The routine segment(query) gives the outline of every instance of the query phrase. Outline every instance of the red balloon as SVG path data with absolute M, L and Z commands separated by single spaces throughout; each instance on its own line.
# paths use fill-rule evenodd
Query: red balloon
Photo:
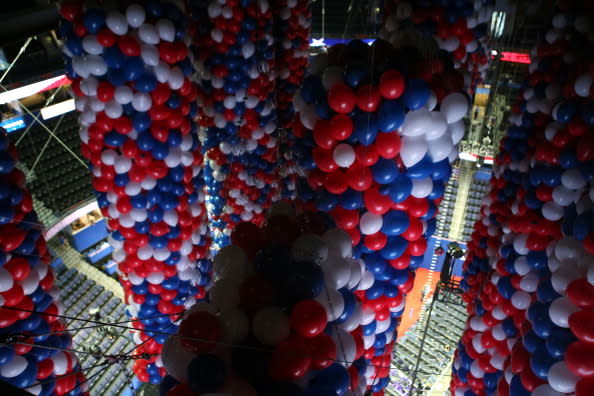
M 326 175 L 324 184 L 327 190 L 331 193 L 336 195 L 341 194 L 345 192 L 349 186 L 349 182 L 347 174 L 341 170 L 338 169 Z
M 419 239 L 409 242 L 407 250 L 413 256 L 420 256 L 424 255 L 427 249 L 427 240 L 424 238 L 419 238 Z
M 380 79 L 380 92 L 383 97 L 387 99 L 395 99 L 401 96 L 404 91 L 405 85 L 404 79 L 399 72 L 394 70 L 390 70 L 383 73 Z
M 347 138 L 352 134 L 353 128 L 353 122 L 351 118 L 347 115 L 343 114 L 336 114 L 330 121 L 330 130 L 334 139 L 341 141 Z
M 313 152 L 312 150 L 312 155 L 314 162 L 319 169 L 327 173 L 331 172 L 339 168 L 336 163 L 333 158 L 333 151 L 328 149 L 324 149 L 320 147 L 314 147 Z
M 260 248 L 264 241 L 264 236 L 262 230 L 254 224 L 249 222 L 240 222 L 231 233 L 231 241 L 233 245 L 236 245 L 242 248 L 249 254 L 254 254 Z
M 364 192 L 364 201 L 366 209 L 369 211 L 376 214 L 382 215 L 389 211 L 392 207 L 393 203 L 389 195 L 382 195 L 377 188 L 372 188 Z
M 199 396 L 197 393 L 193 392 L 189 385 L 182 383 L 180 383 L 171 388 L 166 394 L 168 396 Z
M 387 242 L 387 235 L 386 235 L 381 232 L 377 232 L 377 233 L 365 236 L 365 238 L 364 243 L 367 248 L 371 250 L 376 251 L 380 250 L 386 246 Z
M 291 326 L 300 336 L 308 338 L 316 337 L 323 332 L 327 324 L 327 313 L 324 307 L 318 302 L 314 300 L 303 300 L 294 306 L 290 316 L 290 322 Z
M 9 306 L 14 306 L 20 302 L 24 298 L 24 293 L 23 289 L 19 283 L 15 283 L 10 289 L 4 292 L 0 293 L 0 294 L 4 299 L 4 305 Z
M 332 110 L 338 113 L 345 114 L 349 113 L 353 110 L 355 106 L 356 100 L 355 96 L 351 88 L 344 84 L 336 84 L 328 93 L 328 103 Z
M 566 291 L 568 299 L 575 305 L 580 308 L 586 309 L 590 309 L 594 308 L 594 286 L 589 283 L 586 279 L 582 278 L 573 281 L 569 284 Z
M 53 373 L 54 369 L 54 364 L 52 359 L 48 358 L 47 359 L 40 361 L 42 362 L 37 363 L 38 372 L 37 373 L 37 379 L 42 379 L 46 378 Z
M 364 111 L 369 112 L 373 112 L 377 110 L 378 106 L 381 101 L 381 97 L 380 92 L 377 88 L 369 84 L 365 84 L 360 86 L 357 90 L 356 97 L 356 103 L 359 108 Z
M 409 226 L 402 235 L 403 238 L 409 241 L 413 241 L 417 240 L 422 236 L 423 232 L 423 224 L 421 220 L 415 217 L 410 217 L 409 222 Z M 413 254 L 416 255 L 418 254 Z
M 378 161 L 379 157 L 377 145 L 373 144 L 368 146 L 359 145 L 355 148 L 355 152 L 357 161 L 360 165 L 368 167 L 374 165 Z
M 178 332 L 181 337 L 180 342 L 183 347 L 190 352 L 197 354 L 210 352 L 216 347 L 216 343 L 221 339 L 223 332 L 223 327 L 219 319 L 215 316 L 208 312 L 202 311 L 190 313 L 181 323 Z
M 565 353 L 565 360 L 569 369 L 575 374 L 581 377 L 594 378 L 594 359 L 591 357 L 594 356 L 594 344 L 588 343 L 581 341 L 577 341 L 571 344 L 570 344 Z
M 576 384 L 575 392 L 575 396 L 589 396 L 594 395 L 594 378 L 584 378 L 579 380 Z
M 379 133 L 376 140 L 375 146 L 379 155 L 386 159 L 390 159 L 394 158 L 399 154 L 401 146 L 401 140 L 399 134 L 396 132 L 392 132 L 390 133 Z
M 116 36 L 110 29 L 106 27 L 98 31 L 96 35 L 96 40 L 104 47 L 109 47 L 114 46 L 117 40 Z
M 12 276 L 15 281 L 19 281 L 24 280 L 28 276 L 30 272 L 30 267 L 31 269 L 29 262 L 25 258 L 16 256 L 18 257 L 14 257 L 4 265 L 4 268 L 10 272 Z
M 573 313 L 569 318 L 569 326 L 572 331 L 576 337 L 582 341 L 590 343 L 594 343 L 594 311 L 590 310 L 584 310 Z
M 348 210 L 338 206 L 331 211 L 331 215 L 335 220 L 336 224 L 339 228 L 347 230 L 355 228 L 359 222 L 359 214 L 358 210 Z
M 334 146 L 335 142 L 331 127 L 331 122 L 322 119 L 317 121 L 314 127 L 313 134 L 313 138 L 317 145 L 325 149 L 330 149 Z
M 254 274 L 245 279 L 241 285 L 239 290 L 240 298 L 240 307 L 248 312 L 256 312 L 261 309 L 268 306 L 273 302 L 274 296 L 274 291 L 270 283 L 260 276 L 261 275 Z
M 357 191 L 365 191 L 369 189 L 373 183 L 373 176 L 371 170 L 367 166 L 363 166 L 358 164 L 353 164 L 347 170 L 346 174 L 349 187 Z
M 25 230 L 9 224 L 10 225 L 4 225 L 0 231 L 0 247 L 5 251 L 9 252 L 21 245 L 25 238 L 27 233 Z
M 313 338 L 309 341 L 309 346 L 308 351 L 312 357 L 311 362 L 311 368 L 320 370 L 328 367 L 333 364 L 337 354 L 336 346 L 332 338 L 324 333 L 321 334 Z
M 281 381 L 289 381 L 302 377 L 308 372 L 312 360 L 309 356 L 307 345 L 307 340 L 295 337 L 291 337 L 278 344 L 273 352 L 269 365 L 269 373 L 272 378 Z

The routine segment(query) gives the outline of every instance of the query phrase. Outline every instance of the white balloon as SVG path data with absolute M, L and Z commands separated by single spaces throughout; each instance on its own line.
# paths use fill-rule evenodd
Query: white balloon
M 560 327 L 566 328 L 570 327 L 568 321 L 570 315 L 579 310 L 570 300 L 565 297 L 560 297 L 552 302 L 549 308 L 549 315 L 553 323 Z
M 341 143 L 334 148 L 333 154 L 333 158 L 336 164 L 343 168 L 347 168 L 353 164 L 356 159 L 356 155 L 354 150 L 352 146 L 345 143 Z
M 588 97 L 590 94 L 590 89 L 592 85 L 593 79 L 592 74 L 588 73 L 584 73 L 575 80 L 574 87 L 576 94 L 582 97 Z
M 351 273 L 350 263 L 344 258 L 333 255 L 329 255 L 321 264 L 324 274 L 324 279 L 328 288 L 339 289 L 345 286 L 350 279 Z
M 431 121 L 431 126 L 428 130 L 425 136 L 426 140 L 433 140 L 441 137 L 446 131 L 448 127 L 448 123 L 442 113 L 437 111 L 430 111 Z M 448 140 L 452 139 L 448 135 Z
M 13 286 L 14 282 L 11 273 L 3 267 L 0 267 L 0 292 L 4 292 L 10 290 Z
M 579 378 L 569 369 L 564 361 L 560 361 L 553 364 L 550 368 L 548 372 L 548 381 L 550 386 L 555 390 L 562 393 L 570 393 L 575 391 L 575 386 Z
M 404 122 L 402 126 L 402 134 L 405 136 L 418 136 L 422 134 L 427 133 L 432 126 L 432 119 L 430 113 L 430 111 L 425 108 L 422 108 L 417 110 L 408 112 L 405 117 Z
M 333 87 L 338 84 L 343 83 L 344 79 L 344 71 L 342 67 L 336 66 L 330 66 L 325 69 L 322 75 L 322 83 L 327 92 Z
M 452 142 L 455 146 L 456 145 L 461 141 L 464 136 L 465 132 L 465 127 L 463 119 L 455 122 L 448 124 L 447 134 L 451 135 Z
M 288 316 L 279 308 L 275 307 L 268 307 L 257 312 L 253 319 L 252 327 L 252 331 L 254 335 L 261 343 L 269 345 L 275 345 L 288 337 L 290 333 L 290 328 Z
M 531 300 L 530 294 L 524 291 L 516 291 L 512 296 L 511 302 L 514 307 L 520 310 L 525 310 L 530 306 Z
M 236 308 L 224 312 L 222 315 L 222 320 L 225 331 L 225 337 L 227 342 L 235 342 L 239 341 L 243 339 L 248 335 L 250 327 L 250 322 L 248 317 L 246 313 L 240 309 Z
M 160 38 L 164 41 L 171 42 L 175 41 L 175 27 L 172 21 L 168 19 L 159 19 L 156 24 L 156 28 Z
M 580 197 L 580 193 L 570 189 L 562 185 L 560 185 L 553 188 L 552 197 L 554 202 L 558 205 L 564 207 L 568 206 L 576 201 Z
M 561 181 L 564 186 L 569 189 L 574 190 L 583 188 L 586 185 L 587 181 L 579 169 L 573 168 L 575 169 L 569 169 L 564 172 L 561 176 Z
M 26 369 L 28 365 L 28 361 L 23 356 L 19 355 L 14 355 L 12 359 L 0 367 L 0 373 L 3 377 L 10 378 L 15 377 L 22 373 Z
M 440 110 L 447 120 L 448 124 L 461 120 L 465 116 L 468 111 L 469 103 L 466 97 L 462 94 L 457 92 L 449 95 L 444 98 L 440 106 Z
M 328 247 L 329 254 L 333 254 L 338 255 L 342 257 L 350 257 L 352 254 L 352 240 L 350 236 L 347 232 L 343 230 L 338 228 L 334 228 L 327 231 L 323 234 L 322 238 Z
M 375 279 L 373 275 L 370 271 L 366 270 L 363 270 L 361 280 L 359 286 L 359 290 L 366 290 L 370 288 L 374 283 Z
M 305 261 L 312 262 L 318 264 L 325 260 L 328 255 L 328 246 L 322 238 L 314 234 L 303 234 L 294 241 L 291 250 L 291 255 L 296 262 Z
M 432 192 L 433 188 L 433 182 L 431 178 L 427 177 L 422 179 L 412 179 L 412 188 L 411 195 L 417 198 L 424 198 L 428 196 Z
M 335 341 L 337 353 L 336 358 L 337 363 L 341 364 L 346 367 L 350 366 L 355 359 L 356 353 L 356 344 L 352 336 L 346 331 L 339 327 L 335 327 L 331 337 Z
M 231 279 L 219 279 L 211 288 L 209 294 L 211 303 L 220 310 L 223 311 L 231 310 L 239 305 L 239 284 Z
M 126 13 L 126 18 L 129 25 L 134 28 L 138 28 L 144 23 L 146 16 L 145 12 L 143 7 L 138 4 L 132 4 L 127 8 Z
M 544 203 L 541 209 L 544 218 L 551 221 L 555 221 L 560 220 L 563 216 L 564 212 L 563 208 L 558 205 L 553 201 L 549 201 Z
M 96 36 L 94 35 L 86 35 L 82 40 L 82 45 L 84 50 L 88 53 L 94 55 L 99 55 L 103 53 L 103 46 L 96 40 Z
M 127 104 L 131 102 L 134 96 L 133 92 L 132 92 L 131 88 L 125 85 L 123 85 L 116 88 L 114 94 L 115 101 L 120 104 L 123 105 Z
M 150 94 L 143 92 L 136 92 L 132 100 L 132 107 L 137 111 L 141 112 L 145 112 L 149 110 L 151 108 L 152 104 L 152 99 L 150 95 Z
M 402 138 L 401 153 L 400 151 L 401 158 L 403 162 L 406 167 L 411 167 L 416 164 L 426 155 L 428 147 L 426 142 L 421 138 L 415 137 L 405 136 Z
M 145 63 L 150 66 L 158 66 L 160 58 L 158 48 L 154 45 L 143 43 L 141 46 L 141 57 L 144 62 Z
M 213 260 L 213 268 L 216 274 L 221 278 L 239 281 L 243 280 L 247 275 L 250 268 L 248 258 L 243 249 L 235 245 L 229 245 L 220 249 Z
M 163 344 L 161 355 L 162 362 L 169 375 L 173 376 L 175 379 L 183 383 L 187 383 L 187 367 L 191 361 L 196 355 L 183 348 L 180 342 L 180 338 L 176 336 L 169 336 Z
M 344 299 L 341 293 L 334 289 L 330 289 L 325 286 L 321 293 L 314 299 L 324 306 L 328 317 L 328 321 L 334 321 L 343 313 L 344 309 Z
M 382 216 L 371 212 L 366 212 L 361 216 L 359 226 L 362 234 L 367 235 L 371 235 L 376 233 L 381 230 L 383 224 L 383 220 Z
M 122 116 L 123 112 L 123 110 L 122 105 L 117 102 L 113 100 L 111 100 L 105 104 L 104 112 L 109 118 L 116 119 Z
M 117 35 L 125 35 L 128 31 L 128 23 L 125 16 L 116 10 L 108 11 L 108 13 L 105 20 L 106 24 L 111 31 Z
M 163 282 L 165 278 L 163 273 L 157 272 L 152 272 L 147 275 L 147 281 L 152 284 L 159 285 Z
M 144 24 L 139 27 L 138 35 L 140 39 L 145 43 L 154 45 L 158 44 L 160 40 L 159 38 L 159 34 L 156 27 L 151 24 Z
M 546 384 L 543 384 L 534 389 L 534 390 L 531 395 L 532 396 L 564 396 L 564 394 L 553 389 L 550 385 Z
M 131 168 L 132 167 L 132 163 L 131 159 L 128 158 L 123 156 L 119 156 L 115 161 L 114 166 L 116 173 L 121 174 L 127 173 Z

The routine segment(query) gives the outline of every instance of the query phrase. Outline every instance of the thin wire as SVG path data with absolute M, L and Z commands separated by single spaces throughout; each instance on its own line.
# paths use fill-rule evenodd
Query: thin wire
M 44 129 L 57 140 L 59 144 L 63 146 L 73 157 L 83 165 L 85 169 L 89 169 L 88 168 L 87 164 L 69 147 L 60 139 L 43 123 L 39 119 L 39 118 L 24 105 L 22 103 L 19 99 L 18 101 L 26 112 L 36 121 L 40 124 L 43 129 Z M 7 89 L 0 83 L 0 88 L 7 92 Z
M 38 385 L 42 385 L 53 382 L 59 379 L 67 377 L 81 373 L 87 370 L 90 370 L 94 368 L 103 366 L 111 364 L 111 362 L 107 361 L 106 361 L 99 364 L 92 366 L 84 368 L 82 368 L 78 370 L 74 370 L 68 373 L 49 379 L 35 383 L 26 387 L 22 388 L 24 390 Z
M 116 355 L 109 355 L 77 350 L 68 348 L 64 348 L 49 346 L 41 344 L 35 344 L 22 341 L 15 341 L 14 344 L 18 344 L 45 349 L 58 351 L 65 352 L 70 352 L 74 353 L 79 354 L 89 355 L 97 357 L 108 358 Z
M 85 378 L 86 379 L 82 381 L 71 390 L 71 392 L 80 387 L 84 384 L 91 380 L 93 378 L 100 374 L 104 373 L 110 367 L 109 364 L 98 371 L 94 374 Z
M 20 57 L 25 51 L 26 49 L 29 45 L 33 38 L 34 37 L 29 37 L 20 49 L 19 52 L 5 71 L 1 77 L 0 75 L 0 85 L 4 80 L 5 78 L 16 63 Z

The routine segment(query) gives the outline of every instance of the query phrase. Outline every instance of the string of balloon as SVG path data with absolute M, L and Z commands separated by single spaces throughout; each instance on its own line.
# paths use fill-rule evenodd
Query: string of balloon
M 234 349 L 238 349 L 249 350 L 259 352 L 271 352 L 271 349 L 253 346 L 249 346 L 238 344 L 234 344 L 187 336 L 183 336 L 176 333 L 171 333 L 163 331 L 153 330 L 148 331 L 154 334 L 165 335 L 191 341 L 196 341 Z M 343 363 L 351 365 L 355 362 L 336 358 L 331 358 L 324 356 L 318 356 L 309 354 L 285 352 L 286 355 L 300 356 L 307 357 L 314 359 L 328 360 L 338 363 Z M 135 328 L 105 323 L 106 326 L 112 326 L 135 331 L 139 330 Z M 135 347 L 129 352 L 117 356 L 127 355 L 128 354 L 138 347 L 149 341 L 154 336 L 149 336 L 145 341 Z M 370 363 L 369 366 L 380 368 L 389 368 L 392 366 L 377 365 Z M 77 353 L 79 351 L 64 348 L 59 350 Z M 23 311 L 30 312 L 32 311 L 11 307 L 6 307 L 8 308 Z M 172 322 L 161 330 L 165 330 L 176 322 Z M 60 317 L 65 317 L 64 315 L 50 314 L 46 314 L 48 315 Z M 113 355 L 98 355 L 104 357 L 113 358 Z M 45 346 L 39 345 L 34 346 L 41 348 L 46 348 Z M 48 347 L 48 349 L 52 349 L 54 347 Z M 35 336 L 33 333 L 31 337 Z

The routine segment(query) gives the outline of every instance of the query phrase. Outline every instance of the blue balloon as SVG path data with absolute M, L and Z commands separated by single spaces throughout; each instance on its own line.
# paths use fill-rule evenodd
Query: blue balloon
M 105 14 L 103 10 L 95 8 L 88 8 L 83 15 L 83 24 L 87 31 L 91 34 L 96 34 L 105 24 Z
M 410 195 L 412 191 L 412 182 L 406 175 L 400 174 L 397 178 L 390 186 L 389 194 L 391 199 L 395 203 L 400 203 L 406 200 Z
M 428 85 L 424 80 L 418 79 L 412 79 L 407 81 L 405 89 L 402 98 L 407 107 L 412 110 L 417 110 L 424 106 L 429 98 L 431 93 L 430 89 Z
M 383 216 L 383 222 L 381 232 L 388 236 L 392 236 L 401 235 L 409 226 L 410 222 L 409 217 L 407 213 L 402 211 L 390 211 Z
M 371 168 L 374 181 L 379 184 L 390 184 L 398 177 L 399 171 L 396 163 L 392 160 L 380 158 L 378 160 Z
M 350 377 L 346 368 L 340 364 L 336 363 L 321 371 L 320 370 L 311 382 L 313 384 L 312 388 L 319 387 L 326 387 L 333 390 L 338 395 L 343 395 L 348 389 L 350 381 Z
M 10 347 L 4 346 L 0 346 L 0 366 L 3 366 L 9 362 L 16 354 L 15 349 Z
M 188 364 L 187 373 L 188 383 L 193 391 L 197 393 L 214 393 L 220 390 L 224 383 L 227 375 L 225 362 L 218 357 L 212 354 L 199 354 Z
M 387 260 L 391 260 L 395 259 L 399 257 L 404 253 L 408 246 L 408 241 L 400 236 L 391 236 L 393 237 L 388 237 L 388 241 L 385 247 L 380 251 L 381 255 Z
M 404 106 L 400 100 L 387 100 L 382 103 L 379 108 L 378 113 L 378 122 L 379 130 L 383 132 L 391 132 L 396 130 L 403 124 L 405 116 L 405 110 Z

